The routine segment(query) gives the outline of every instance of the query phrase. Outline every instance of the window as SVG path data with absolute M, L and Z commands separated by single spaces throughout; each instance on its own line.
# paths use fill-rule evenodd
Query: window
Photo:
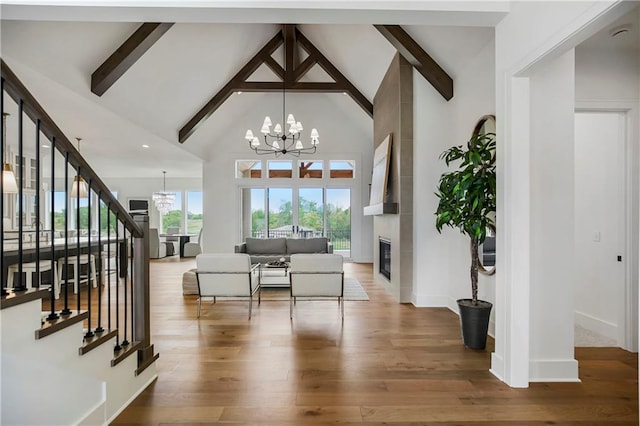
M 323 178 L 323 161 L 299 161 L 299 178 Z
M 66 204 L 65 191 L 55 191 L 54 196 L 54 204 L 53 208 L 54 214 L 54 231 L 65 231 L 65 220 Z
M 167 233 L 168 227 L 178 227 L 182 229 L 182 192 L 174 192 L 175 196 L 174 203 L 172 209 L 165 214 L 162 215 L 162 233 Z
M 187 234 L 198 234 L 202 228 L 203 212 L 203 195 L 202 191 L 187 191 L 187 224 L 186 228 Z
M 355 161 L 351 160 L 339 160 L 333 161 L 333 159 L 330 163 L 330 178 L 346 178 L 353 179 L 354 177 Z
M 242 179 L 243 178 L 262 178 L 262 162 L 253 160 L 236 160 L 236 178 Z
M 292 178 L 292 161 L 288 160 L 272 160 L 268 162 L 268 166 L 269 170 L 268 175 L 269 178 Z

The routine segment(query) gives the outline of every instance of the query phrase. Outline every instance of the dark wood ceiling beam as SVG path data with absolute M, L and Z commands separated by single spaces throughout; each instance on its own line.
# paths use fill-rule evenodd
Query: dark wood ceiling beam
M 182 127 L 179 132 L 179 142 L 184 143 L 197 129 L 202 124 L 227 100 L 235 90 L 239 90 L 240 85 L 262 64 L 270 58 L 273 53 L 283 42 L 283 36 L 280 30 L 271 40 L 264 45 L 261 50 L 249 60 L 219 92 L 215 94 L 213 98 Z
M 286 84 L 286 92 L 293 92 L 316 93 L 328 93 L 326 92 L 340 93 L 344 92 L 348 89 L 342 84 L 334 82 L 294 82 Z M 245 92 L 282 92 L 283 88 L 283 82 L 241 82 L 235 89 Z
M 298 81 L 299 80 L 317 63 L 315 59 L 311 56 L 308 56 L 301 64 L 296 67 L 294 74 L 294 81 Z
M 295 25 L 287 24 L 282 26 L 283 30 L 285 57 L 285 81 L 290 82 L 294 81 L 294 73 L 296 65 L 296 36 Z
M 271 56 L 269 56 L 264 62 L 280 79 L 284 80 L 285 76 L 285 72 L 284 70 L 276 60 Z
M 453 97 L 453 80 L 421 46 L 399 25 L 374 25 L 377 30 L 397 49 L 400 54 L 416 68 L 447 101 Z
M 91 74 L 91 91 L 96 95 L 101 96 L 161 37 L 175 23 L 144 23 L 104 62 Z
M 345 89 L 344 91 L 350 95 L 354 101 L 364 109 L 370 117 L 373 117 L 373 104 L 338 70 L 313 44 L 296 28 L 296 37 L 297 41 L 306 51 L 309 55 L 313 57 L 317 62 L 335 81 L 337 83 L 341 84 Z

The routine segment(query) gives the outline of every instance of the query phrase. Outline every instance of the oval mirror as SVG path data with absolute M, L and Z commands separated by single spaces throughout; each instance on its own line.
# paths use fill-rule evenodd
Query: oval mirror
M 491 275 L 495 274 L 496 268 L 495 269 L 496 253 L 495 249 L 496 239 L 495 217 L 493 217 L 493 224 L 488 227 L 485 240 L 479 247 L 478 254 L 479 272 L 480 272 L 486 275 Z M 479 119 L 474 129 L 473 134 L 474 136 L 480 134 L 490 134 L 495 136 L 496 126 L 495 115 L 485 115 Z

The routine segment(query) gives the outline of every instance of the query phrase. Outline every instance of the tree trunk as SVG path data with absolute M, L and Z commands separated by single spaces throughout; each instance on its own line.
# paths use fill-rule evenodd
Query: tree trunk
M 472 296 L 473 304 L 476 305 L 478 304 L 478 243 L 476 239 L 472 238 L 471 237 L 470 242 L 471 260 L 470 275 L 472 290 Z

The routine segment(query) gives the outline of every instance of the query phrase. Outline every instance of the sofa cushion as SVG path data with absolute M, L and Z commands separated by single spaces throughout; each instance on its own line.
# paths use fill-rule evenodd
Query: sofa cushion
M 286 239 L 284 238 L 263 239 L 253 238 L 246 238 L 246 252 L 250 254 L 282 254 L 286 253 Z
M 327 253 L 327 238 L 307 238 L 305 239 L 287 239 L 287 254 L 302 253 Z

